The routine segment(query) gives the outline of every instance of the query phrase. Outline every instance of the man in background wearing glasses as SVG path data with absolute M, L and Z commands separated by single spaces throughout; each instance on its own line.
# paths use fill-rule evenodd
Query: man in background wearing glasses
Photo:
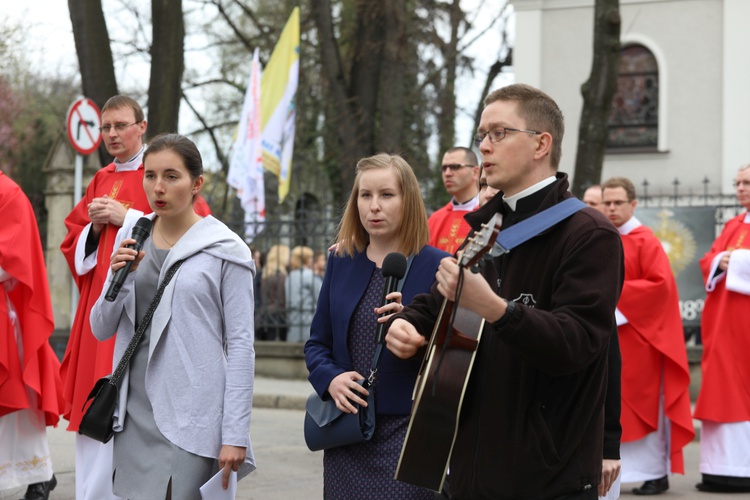
M 460 270 L 454 258 L 442 259 L 430 294 L 419 295 L 402 312 L 392 317 L 386 339 L 388 349 L 401 359 L 416 355 L 426 342 L 445 299 L 455 301 L 459 274 L 463 273 L 459 304 L 486 320 L 467 384 L 449 467 L 449 484 L 446 496 L 459 499 L 479 498 L 506 499 L 597 499 L 602 470 L 605 395 L 607 386 L 608 347 L 615 327 L 614 313 L 623 279 L 622 245 L 615 227 L 597 210 L 586 207 L 500 256 L 485 262 L 478 273 Z M 504 229 L 571 198 L 567 175 L 558 171 L 564 128 L 562 113 L 552 97 L 529 85 L 513 84 L 488 94 L 475 140 L 480 151 L 488 185 L 501 191 L 481 208 L 465 217 L 475 231 L 499 212 Z
M 471 149 L 463 147 L 455 147 L 450 149 L 444 154 L 441 167 L 442 178 L 446 191 L 453 197 L 448 203 L 430 216 L 428 222 L 430 237 L 428 244 L 454 255 L 471 229 L 469 225 L 464 219 L 465 215 L 477 209 L 479 205 L 478 190 L 479 167 L 476 155 Z
M 632 490 L 635 495 L 659 495 L 669 488 L 668 476 L 671 472 L 684 474 L 683 447 L 694 439 L 689 392 L 689 370 L 677 287 L 670 263 L 659 239 L 633 215 L 637 203 L 635 187 L 629 179 L 615 176 L 602 184 L 602 204 L 605 214 L 622 236 L 625 259 L 625 279 L 616 314 L 622 361 L 621 384 L 621 418 L 622 434 L 620 450 L 623 483 L 644 481 L 643 485 Z
M 114 340 L 107 342 L 98 342 L 92 335 L 89 319 L 90 310 L 100 294 L 104 285 L 117 232 L 126 220 L 136 219 L 151 211 L 142 183 L 143 174 L 142 157 L 144 151 L 143 138 L 148 126 L 140 105 L 130 97 L 118 95 L 109 99 L 102 109 L 102 138 L 108 153 L 115 157 L 114 161 L 97 172 L 89 184 L 83 197 L 66 218 L 65 222 L 68 232 L 61 246 L 80 294 L 78 304 L 61 368 L 66 406 L 64 416 L 69 422 L 67 430 L 77 432 L 81 420 L 84 403 L 95 382 L 100 378 L 112 372 L 112 364 Z M 112 441 L 103 444 L 84 436 L 76 435 L 76 499 L 113 499 L 112 486 Z

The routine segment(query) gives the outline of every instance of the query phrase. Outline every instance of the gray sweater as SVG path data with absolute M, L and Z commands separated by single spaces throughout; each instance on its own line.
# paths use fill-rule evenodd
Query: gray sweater
M 252 284 L 255 270 L 251 254 L 246 244 L 220 221 L 209 215 L 192 226 L 170 251 L 161 271 L 159 283 L 175 261 L 186 259 L 167 287 L 153 316 L 146 382 L 146 388 L 158 428 L 169 441 L 190 452 L 201 456 L 217 458 L 222 445 L 247 447 L 247 457 L 239 472 L 240 478 L 256 468 L 249 435 L 254 373 L 253 316 L 254 305 Z M 106 285 L 91 312 L 92 332 L 100 340 L 111 338 L 117 331 L 113 362 L 113 370 L 123 355 L 135 331 L 135 306 L 134 279 L 136 271 L 130 273 L 114 302 L 105 301 Z M 129 381 L 127 369 L 120 385 L 120 394 L 114 430 L 122 431 Z M 132 224 L 119 230 L 115 247 L 132 232 Z

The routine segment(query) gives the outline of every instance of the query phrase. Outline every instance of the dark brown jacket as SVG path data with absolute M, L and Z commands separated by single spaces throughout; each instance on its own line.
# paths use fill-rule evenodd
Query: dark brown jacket
M 450 466 L 449 484 L 453 499 L 552 499 L 574 492 L 596 490 L 601 474 L 608 346 L 614 327 L 614 313 L 624 277 L 622 245 L 615 227 L 597 210 L 586 208 L 482 268 L 482 274 L 499 296 L 516 302 L 515 310 L 495 323 L 485 326 L 467 389 Z M 557 182 L 519 201 L 515 212 L 511 212 L 499 194 L 478 211 L 465 216 L 475 230 L 498 210 L 504 214 L 503 224 L 506 228 L 571 196 L 565 174 L 558 174 Z M 403 315 L 424 334 L 429 335 L 443 299 L 433 285 L 431 294 L 419 295 Z

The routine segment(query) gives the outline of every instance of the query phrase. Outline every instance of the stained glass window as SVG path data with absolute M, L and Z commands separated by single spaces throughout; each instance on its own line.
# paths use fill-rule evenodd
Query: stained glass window
M 658 67 L 655 57 L 647 48 L 641 45 L 628 45 L 621 50 L 621 58 L 616 91 L 614 96 L 609 118 L 609 131 L 607 145 L 607 150 L 631 150 L 636 148 L 652 151 L 657 147 L 658 135 L 658 100 L 659 90 Z

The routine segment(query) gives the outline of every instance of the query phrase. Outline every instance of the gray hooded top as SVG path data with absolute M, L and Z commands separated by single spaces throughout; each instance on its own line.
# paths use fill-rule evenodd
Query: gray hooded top
M 186 260 L 166 288 L 152 319 L 146 382 L 146 388 L 158 428 L 170 442 L 192 453 L 206 457 L 217 458 L 222 445 L 247 447 L 247 457 L 238 474 L 242 477 L 256 468 L 249 435 L 254 373 L 254 318 L 253 279 L 255 269 L 250 250 L 240 238 L 214 217 L 209 216 L 194 224 L 171 249 L 161 270 L 159 283 L 173 263 L 181 259 Z M 135 301 L 134 284 L 136 271 L 130 272 L 114 302 L 105 301 L 106 285 L 91 312 L 92 332 L 100 340 L 111 338 L 117 331 L 113 362 L 114 371 L 135 331 Z M 122 430 L 128 391 L 129 375 L 127 369 L 120 384 L 118 408 L 115 415 L 115 432 Z M 114 249 L 119 248 L 120 242 L 131 234 L 135 220 L 118 231 Z

